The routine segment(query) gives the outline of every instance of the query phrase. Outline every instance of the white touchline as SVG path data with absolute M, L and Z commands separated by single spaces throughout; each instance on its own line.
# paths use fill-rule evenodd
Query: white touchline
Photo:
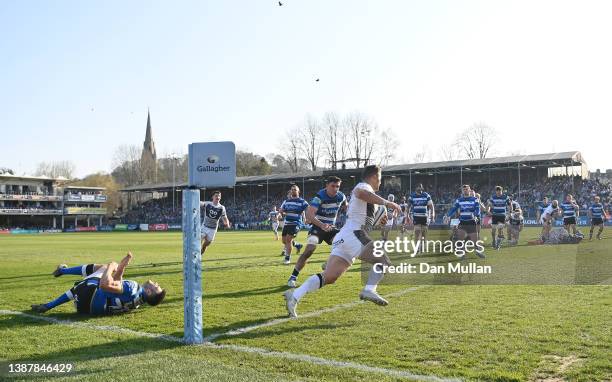
M 353 362 L 338 361 L 304 354 L 275 351 L 259 348 L 239 345 L 223 344 L 218 344 L 206 341 L 203 345 L 195 345 L 238 352 L 249 353 L 267 357 L 280 358 L 299 361 L 326 366 L 347 368 L 366 372 L 382 374 L 395 377 L 410 379 L 418 381 L 439 382 L 461 382 L 461 380 L 456 378 L 444 378 L 431 375 L 421 375 L 412 373 L 408 371 L 370 366 Z M 93 330 L 111 331 L 136 336 L 156 339 L 166 341 L 182 343 L 182 338 L 173 336 L 139 331 L 115 326 L 105 325 L 96 325 L 91 323 L 57 319 L 56 318 L 29 314 L 17 311 L 5 310 L 0 310 L 0 315 L 16 315 L 55 324 Z
M 296 320 L 296 319 L 287 317 L 285 318 L 275 319 L 258 324 L 236 329 L 221 333 L 214 333 L 205 337 L 203 341 L 211 342 L 220 337 L 240 335 L 251 331 L 266 327 L 282 324 L 289 321 Z M 296 318 L 299 319 L 314 317 L 344 309 L 348 309 L 364 303 L 366 302 L 362 300 L 358 300 L 349 303 L 339 304 L 331 307 L 302 314 L 301 314 Z M 425 287 L 427 285 L 425 285 L 408 288 L 383 296 L 387 298 L 392 297 L 398 297 Z

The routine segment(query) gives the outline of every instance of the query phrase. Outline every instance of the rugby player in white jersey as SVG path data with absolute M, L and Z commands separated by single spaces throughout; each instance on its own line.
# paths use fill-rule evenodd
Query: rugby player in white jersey
M 401 235 L 404 235 L 408 224 L 409 223 L 408 210 L 408 205 L 407 201 L 406 196 L 402 196 L 399 203 L 401 210 L 401 212 L 398 218 L 399 231 Z
M 334 238 L 330 255 L 325 270 L 321 273 L 310 276 L 299 288 L 287 290 L 284 295 L 286 303 L 286 307 L 290 317 L 297 317 L 296 309 L 299 301 L 308 293 L 313 292 L 328 284 L 333 284 L 353 263 L 358 256 L 363 261 L 373 264 L 388 264 L 387 256 L 377 257 L 373 255 L 373 243 L 368 234 L 374 223 L 374 217 L 376 205 L 381 205 L 392 208 L 398 215 L 401 211 L 400 206 L 375 194 L 381 184 L 381 167 L 374 165 L 364 167 L 361 182 L 354 187 L 348 208 L 348 218 L 345 224 Z M 379 305 L 386 305 L 389 303 L 377 293 L 376 288 L 383 276 L 384 272 L 375 272 L 374 270 L 381 267 L 372 267 L 366 285 L 359 295 L 360 299 L 371 301 Z M 384 224 L 386 216 L 380 222 Z
M 204 254 L 207 247 L 211 244 L 215 237 L 218 228 L 219 220 L 222 220 L 226 228 L 230 228 L 230 223 L 227 217 L 225 207 L 220 204 L 221 196 L 221 191 L 215 191 L 212 195 L 212 201 L 201 201 L 200 203 L 202 223 L 201 226 L 201 254 Z
M 387 210 L 387 217 L 386 224 L 381 227 L 381 231 L 382 239 L 387 242 L 389 235 L 390 231 L 393 229 L 394 223 L 394 215 L 395 211 L 392 208 L 388 207 Z M 395 201 L 395 198 L 394 194 L 389 194 L 387 198 L 388 201 L 393 202 Z
M 274 235 L 276 241 L 280 240 L 279 239 L 278 231 L 280 214 L 278 210 L 277 209 L 276 205 L 274 205 L 271 212 L 269 214 L 269 218 Z
M 544 242 L 548 239 L 552 226 L 553 221 L 556 216 L 560 216 L 561 212 L 559 208 L 558 200 L 553 200 L 551 204 L 545 207 L 541 214 L 540 218 L 540 222 L 543 226 L 541 237 L 541 241 Z

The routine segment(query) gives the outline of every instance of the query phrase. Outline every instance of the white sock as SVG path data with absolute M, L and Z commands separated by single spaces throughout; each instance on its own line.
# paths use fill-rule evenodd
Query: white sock
M 384 277 L 384 273 L 380 272 L 375 272 L 373 267 L 370 271 L 368 277 L 367 283 L 364 287 L 364 290 L 368 291 L 375 292 L 378 284 L 382 279 Z
M 311 276 L 299 287 L 293 292 L 293 296 L 298 300 L 299 300 L 305 295 L 310 292 L 318 290 L 321 286 L 321 276 L 317 274 Z

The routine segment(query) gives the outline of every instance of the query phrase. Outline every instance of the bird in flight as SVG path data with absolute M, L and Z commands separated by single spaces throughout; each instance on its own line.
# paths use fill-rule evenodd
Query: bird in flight
M 282 6 L 283 4 L 280 0 L 278 3 L 279 6 Z
M 318 78 L 317 77 L 316 82 L 319 82 L 321 80 Z

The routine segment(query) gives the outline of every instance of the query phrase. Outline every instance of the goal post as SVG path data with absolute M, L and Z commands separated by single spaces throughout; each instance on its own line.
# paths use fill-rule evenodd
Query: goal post
M 182 222 L 183 236 L 184 322 L 184 341 L 188 344 L 196 344 L 203 343 L 202 277 L 200 237 L 201 227 L 200 204 L 200 189 L 215 187 L 234 187 L 236 170 L 235 147 L 234 142 L 204 142 L 190 144 L 188 158 L 188 187 L 183 190 Z

